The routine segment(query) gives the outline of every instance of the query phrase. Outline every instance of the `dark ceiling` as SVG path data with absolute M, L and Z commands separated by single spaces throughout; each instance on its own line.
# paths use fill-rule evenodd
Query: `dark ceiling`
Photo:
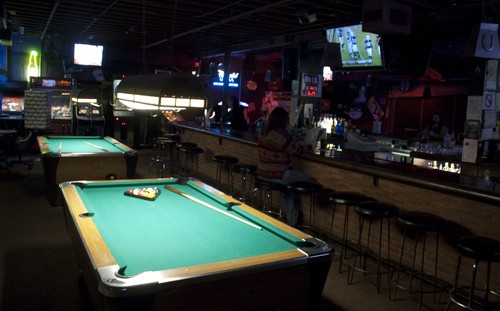
M 4 27 L 23 35 L 38 38 L 44 41 L 56 40 L 109 45 L 152 48 L 169 48 L 192 53 L 196 51 L 234 51 L 238 45 L 257 46 L 264 42 L 271 43 L 276 40 L 292 36 L 301 36 L 313 32 L 320 33 L 324 27 L 360 22 L 362 18 L 363 0 L 205 0 L 174 0 L 157 1 L 141 0 L 5 0 L 3 10 Z M 484 16 L 498 20 L 499 0 L 402 0 L 397 2 L 412 6 L 412 33 L 418 31 L 434 31 L 429 25 L 441 25 L 445 23 L 455 31 L 460 31 L 475 23 L 478 24 Z M 316 21 L 308 21 L 307 15 L 316 17 Z M 376 1 L 364 1 L 371 4 Z

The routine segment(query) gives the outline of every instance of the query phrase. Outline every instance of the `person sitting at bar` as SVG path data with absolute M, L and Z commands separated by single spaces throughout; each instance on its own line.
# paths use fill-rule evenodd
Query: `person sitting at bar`
M 431 139 L 440 140 L 444 138 L 449 132 L 448 128 L 443 124 L 441 118 L 440 114 L 436 113 L 434 113 L 432 117 L 431 122 L 427 125 L 425 127 L 422 131 L 421 134 L 421 138 L 424 139 Z
M 240 102 L 237 96 L 232 95 L 228 97 L 227 102 L 228 108 L 232 109 L 228 113 L 225 119 L 226 121 L 230 121 L 231 125 L 230 125 L 232 130 L 241 131 L 246 131 L 248 127 L 247 121 L 244 114 L 244 107 L 240 105 Z
M 287 130 L 289 119 L 288 113 L 283 107 L 275 107 L 271 113 L 267 123 L 260 133 L 258 140 L 258 163 L 257 174 L 261 179 L 285 185 L 293 182 L 302 181 L 310 181 L 311 177 L 303 172 L 295 170 L 291 167 L 292 156 L 299 156 L 304 153 L 312 151 L 312 145 L 307 142 L 301 143 L 296 142 Z M 285 191 L 284 196 L 285 208 L 288 224 L 294 226 L 298 223 L 300 206 L 300 195 L 295 195 L 290 191 Z

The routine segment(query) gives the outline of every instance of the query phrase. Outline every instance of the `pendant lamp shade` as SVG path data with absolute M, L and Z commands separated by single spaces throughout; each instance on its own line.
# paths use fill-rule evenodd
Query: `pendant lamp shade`
M 181 110 L 191 108 L 198 108 L 203 109 L 206 105 L 206 91 L 204 86 L 200 80 L 194 75 L 186 73 L 172 73 L 170 74 L 157 74 L 128 76 L 117 86 L 116 93 L 117 100 L 126 106 L 132 109 L 145 110 Z

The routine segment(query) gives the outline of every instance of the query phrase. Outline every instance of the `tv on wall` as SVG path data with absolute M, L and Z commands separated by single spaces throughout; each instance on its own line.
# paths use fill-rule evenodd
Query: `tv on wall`
M 339 68 L 331 68 L 336 69 L 383 70 L 384 68 L 384 61 L 381 36 L 375 33 L 367 32 L 362 31 L 362 24 L 357 24 L 345 26 L 325 29 L 327 41 L 330 43 L 337 43 L 340 49 L 340 56 L 341 60 Z
M 97 66 L 102 66 L 103 54 L 103 45 L 94 45 L 75 43 L 74 48 L 74 59 L 73 63 L 76 65 Z

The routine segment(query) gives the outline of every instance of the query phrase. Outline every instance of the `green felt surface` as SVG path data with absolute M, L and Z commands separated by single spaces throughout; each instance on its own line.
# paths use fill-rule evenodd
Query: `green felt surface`
M 106 151 L 102 150 L 89 144 L 92 144 L 100 147 L 105 149 L 109 152 L 125 152 L 121 147 L 114 144 L 114 141 L 104 138 L 97 136 L 47 136 L 46 139 L 50 152 L 73 153 L 106 153 Z M 61 148 L 60 152 L 59 150 L 60 146 Z
M 296 249 L 301 240 L 259 219 L 236 206 L 230 213 L 241 218 L 251 221 L 264 228 L 260 230 L 221 214 L 164 188 L 166 184 L 227 212 L 223 199 L 191 182 L 185 185 L 177 184 L 175 180 L 153 181 L 122 181 L 109 183 L 93 182 L 82 188 L 76 187 L 89 213 L 94 213 L 93 220 L 121 268 L 126 266 L 125 275 L 130 276 L 147 271 L 156 271 L 249 257 Z M 127 189 L 157 187 L 162 192 L 154 202 L 124 195 Z

